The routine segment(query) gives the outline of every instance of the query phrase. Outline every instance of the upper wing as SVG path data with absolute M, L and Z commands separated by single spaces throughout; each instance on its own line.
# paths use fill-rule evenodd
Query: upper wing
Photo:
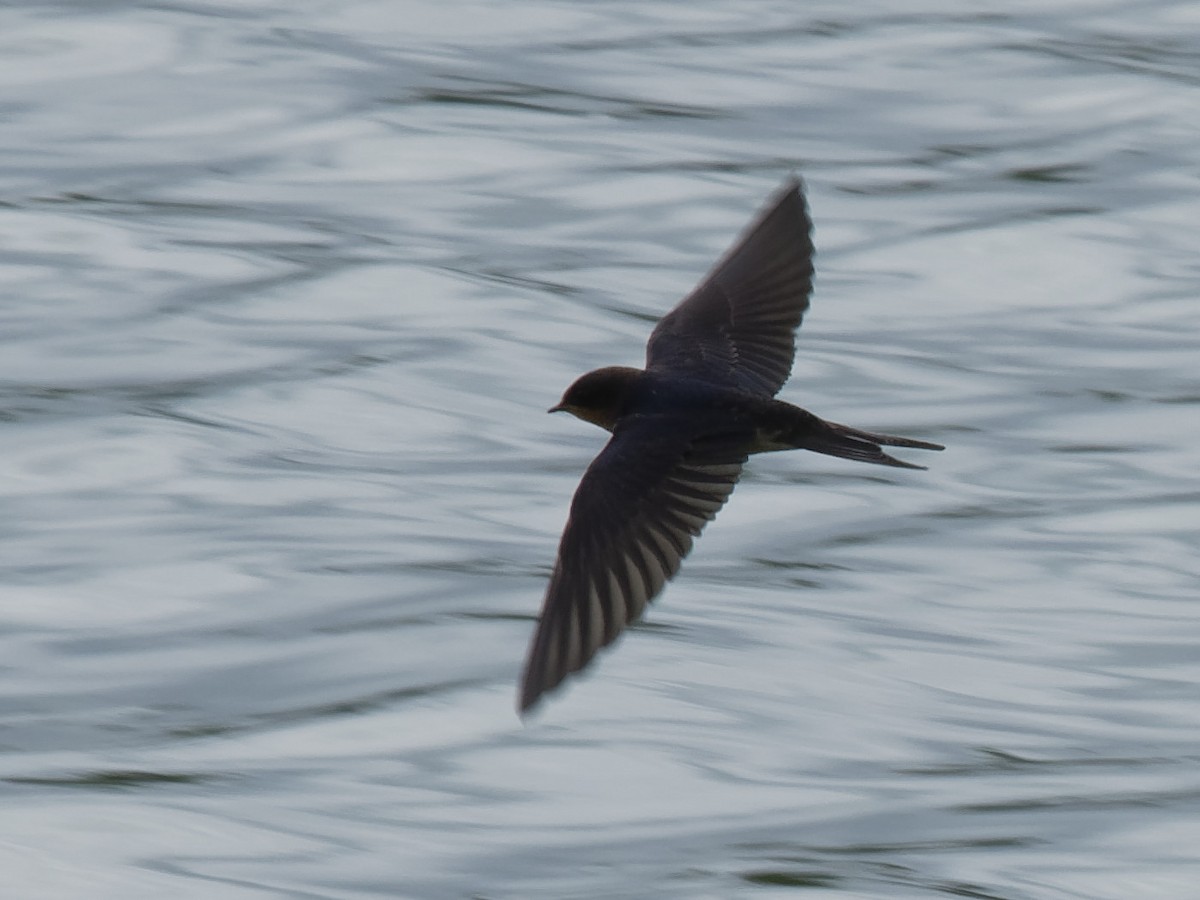
M 701 285 L 659 322 L 648 341 L 646 369 L 698 376 L 765 396 L 774 396 L 790 375 L 795 350 L 794 335 L 809 304 L 813 276 L 811 226 L 800 180 L 792 178 L 774 195 L 756 221 L 711 272 Z
M 637 619 L 675 573 L 704 525 L 715 516 L 734 488 L 746 457 L 744 436 L 694 438 L 683 422 L 646 417 L 618 430 L 585 473 L 575 495 L 524 672 L 520 701 L 522 714 L 570 674 L 583 668 L 601 647 L 611 643 L 629 623 Z

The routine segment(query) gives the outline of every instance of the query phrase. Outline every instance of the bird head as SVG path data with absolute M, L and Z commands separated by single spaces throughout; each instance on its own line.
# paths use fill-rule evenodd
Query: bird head
M 575 381 L 566 391 L 558 404 L 550 408 L 549 412 L 566 411 L 583 420 L 612 431 L 623 409 L 630 389 L 642 371 L 626 367 L 606 367 L 587 373 Z

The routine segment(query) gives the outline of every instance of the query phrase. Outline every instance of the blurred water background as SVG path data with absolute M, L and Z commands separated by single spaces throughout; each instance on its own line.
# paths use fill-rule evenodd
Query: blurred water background
M 175 2 L 12 2 L 0 12 L 0 860 L 3 898 L 1039 898 L 1200 898 L 1200 457 L 1200 6 L 1184 2 L 643 3 L 179 0 Z M 926 472 L 895 471 L 801 453 L 761 457 L 646 622 L 524 725 L 515 714 L 515 683 L 572 492 L 604 433 L 544 411 L 577 374 L 603 364 L 639 364 L 652 322 L 686 293 L 789 173 L 805 176 L 816 226 L 819 280 L 786 398 L 835 421 L 946 443 Z

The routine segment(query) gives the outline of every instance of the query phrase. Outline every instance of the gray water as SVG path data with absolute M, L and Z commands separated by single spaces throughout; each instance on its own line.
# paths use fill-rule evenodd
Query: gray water
M 0 896 L 7 898 L 1121 898 L 1200 898 L 1200 457 L 1200 13 L 1194 3 L 698 3 L 179 2 L 8 3 L 0 13 L 0 746 Z M 577 374 L 603 364 L 639 364 L 651 324 L 688 290 L 789 173 L 805 176 L 816 226 L 819 282 L 785 398 L 839 422 L 946 443 L 926 472 L 888 470 L 798 452 L 760 457 L 647 620 L 523 725 L 515 713 L 515 684 L 574 485 L 606 437 L 595 427 L 543 412 Z

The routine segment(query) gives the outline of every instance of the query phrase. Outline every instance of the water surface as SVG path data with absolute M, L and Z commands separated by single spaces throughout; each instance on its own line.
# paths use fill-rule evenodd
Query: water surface
M 0 498 L 0 858 L 9 895 L 31 898 L 665 898 L 792 897 L 1189 898 L 1200 876 L 1200 683 L 1198 418 L 1200 17 L 1190 3 L 1018 5 L 981 13 L 953 4 L 363 3 L 9 4 L 0 15 L 0 102 L 7 134 L 0 178 Z M 760 457 L 645 623 L 523 726 L 515 714 L 515 684 L 572 490 L 605 436 L 580 422 L 542 413 L 577 374 L 603 364 L 639 364 L 651 324 L 698 280 L 771 190 L 793 171 L 805 176 L 817 229 L 819 282 L 786 398 L 837 421 L 946 443 L 927 473 L 890 470 L 800 453 Z

